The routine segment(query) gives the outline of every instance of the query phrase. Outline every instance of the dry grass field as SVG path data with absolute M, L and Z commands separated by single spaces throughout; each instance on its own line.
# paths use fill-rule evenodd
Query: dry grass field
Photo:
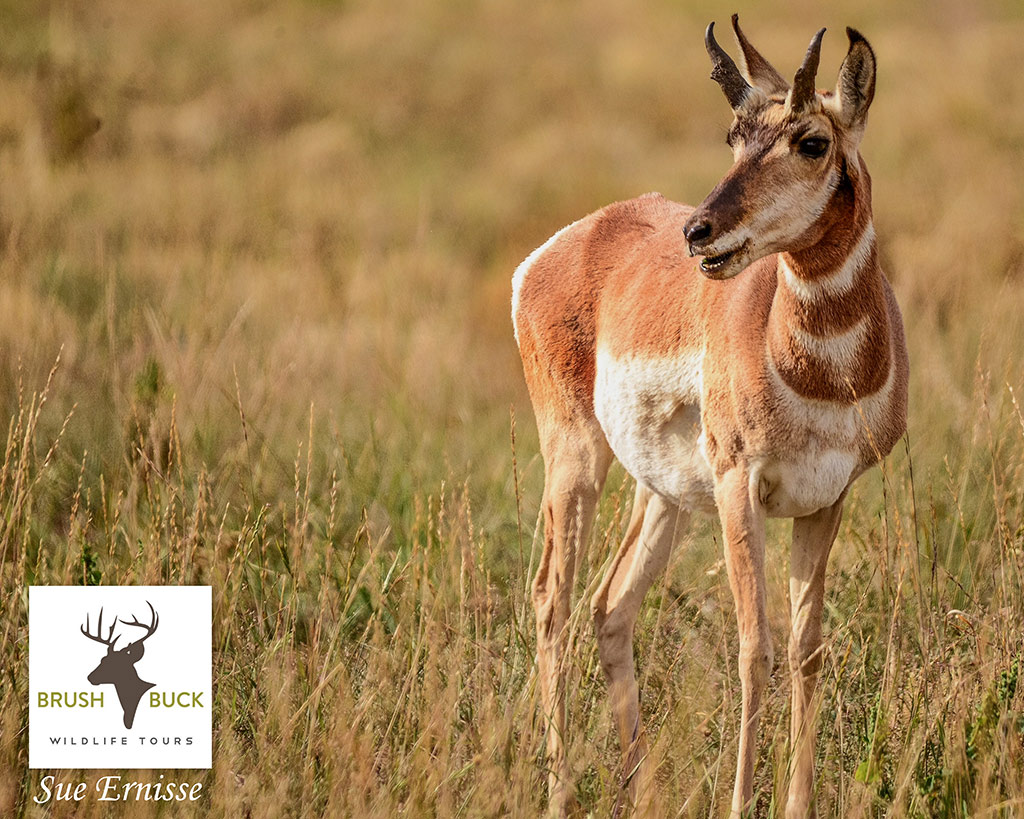
M 652 190 L 695 204 L 728 168 L 728 109 L 709 73 L 702 28 L 738 10 L 751 39 L 787 74 L 795 69 L 815 29 L 828 26 L 818 84 L 831 84 L 846 47 L 843 25 L 858 26 L 877 49 L 880 80 L 862 152 L 872 173 L 880 252 L 905 314 L 912 366 L 910 432 L 884 464 L 855 485 L 829 569 L 817 789 L 823 817 L 1024 817 L 1024 242 L 1024 12 L 1017 0 L 796 3 L 551 3 L 324 0 L 0 1 L 0 414 L 7 427 L 0 486 L 0 816 L 533 817 L 544 811 L 544 776 L 528 586 L 537 558 L 542 461 L 509 320 L 510 275 L 519 261 L 557 228 L 606 203 Z M 34 584 L 200 583 L 214 585 L 214 759 L 199 807 L 74 803 L 42 809 L 30 801 L 40 777 L 27 759 L 27 587 Z M 728 809 L 739 713 L 735 623 L 716 527 L 706 522 L 682 542 L 639 619 L 636 656 L 666 816 L 720 816 Z M 573 764 L 582 807 L 606 818 L 616 798 L 618 753 L 586 603 L 629 514 L 631 479 L 613 468 L 577 591 L 569 706 Z M 760 737 L 757 816 L 780 816 L 788 763 L 788 678 L 777 662 Z M 777 657 L 785 658 L 788 524 L 769 528 L 769 597 Z M 59 778 L 90 780 L 97 772 L 60 771 Z

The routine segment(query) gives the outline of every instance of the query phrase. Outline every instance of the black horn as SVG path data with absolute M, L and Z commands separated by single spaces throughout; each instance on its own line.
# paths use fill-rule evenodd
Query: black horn
M 713 31 L 714 22 L 710 22 L 707 28 L 705 36 L 705 45 L 712 62 L 711 78 L 720 85 L 731 107 L 736 110 L 743 104 L 752 90 L 750 85 L 743 77 L 735 63 L 716 41 Z
M 814 99 L 816 91 L 815 82 L 820 56 L 821 42 L 826 29 L 822 27 L 812 39 L 802 64 L 796 73 L 793 84 L 790 108 L 795 111 L 803 108 Z

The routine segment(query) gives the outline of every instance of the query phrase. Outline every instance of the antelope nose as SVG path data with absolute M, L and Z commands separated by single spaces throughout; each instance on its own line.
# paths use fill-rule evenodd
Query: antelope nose
M 712 231 L 712 226 L 710 222 L 705 219 L 695 221 L 691 219 L 684 227 L 684 235 L 688 243 L 693 244 L 698 244 L 710 238 Z

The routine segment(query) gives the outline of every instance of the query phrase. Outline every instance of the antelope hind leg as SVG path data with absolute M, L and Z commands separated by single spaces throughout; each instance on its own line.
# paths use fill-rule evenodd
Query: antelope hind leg
M 638 484 L 631 518 L 625 537 L 592 601 L 592 611 L 602 667 L 605 675 L 623 757 L 624 775 L 628 782 L 630 798 L 639 814 L 647 812 L 654 802 L 653 780 L 647 760 L 648 746 L 640 718 L 633 652 L 633 633 L 636 619 L 644 598 L 652 583 L 665 568 L 678 531 L 687 525 L 689 515 Z

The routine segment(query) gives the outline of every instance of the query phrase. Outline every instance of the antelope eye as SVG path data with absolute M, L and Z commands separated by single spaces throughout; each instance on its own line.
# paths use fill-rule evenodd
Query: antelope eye
M 829 140 L 818 137 L 809 137 L 799 141 L 798 148 L 799 152 L 803 155 L 812 158 L 818 158 L 824 155 L 829 146 Z

